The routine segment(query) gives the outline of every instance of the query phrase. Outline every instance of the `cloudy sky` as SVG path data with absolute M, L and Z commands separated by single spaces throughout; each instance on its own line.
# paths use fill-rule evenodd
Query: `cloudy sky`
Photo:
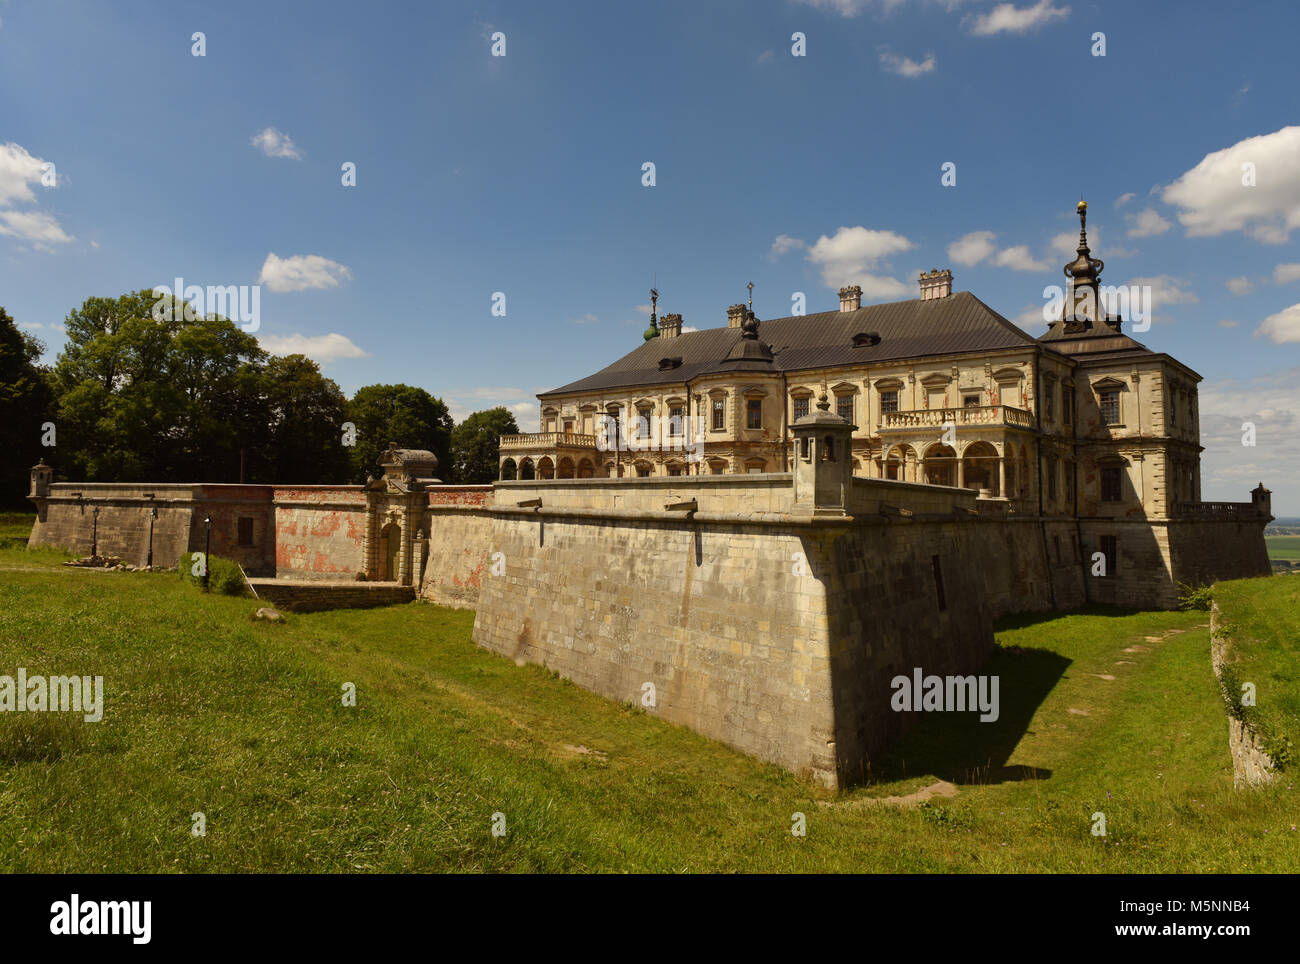
M 1151 287 L 1154 325 L 1138 338 L 1201 373 L 1205 498 L 1240 501 L 1261 478 L 1274 489 L 1274 510 L 1300 516 L 1300 176 L 1296 4 L 991 2 L 944 0 L 823 0 L 512 3 L 100 3 L 0 0 L 0 304 L 57 354 L 63 317 L 87 297 L 171 283 L 262 286 L 260 340 L 269 351 L 308 353 L 349 393 L 369 382 L 411 382 L 445 398 L 456 416 L 500 403 L 515 409 L 525 430 L 537 427 L 534 393 L 591 373 L 639 343 L 652 281 L 688 327 L 718 327 L 751 280 L 759 317 L 786 316 L 798 291 L 811 312 L 835 307 L 840 284 L 860 283 L 869 302 L 913 297 L 918 271 L 950 266 L 957 284 L 1038 335 L 1044 286 L 1059 284 L 1077 232 L 1074 202 L 1088 198 L 1094 255 L 1106 260 L 1105 282 Z M 1245 421 L 1257 424 L 1257 446 L 1240 445 Z

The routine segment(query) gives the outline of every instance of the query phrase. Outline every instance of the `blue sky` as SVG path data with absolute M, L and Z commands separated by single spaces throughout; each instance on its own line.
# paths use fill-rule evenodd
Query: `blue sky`
M 1201 373 L 1204 498 L 1241 501 L 1260 478 L 1273 487 L 1275 511 L 1300 512 L 1300 264 L 1300 138 L 1294 46 L 1300 15 L 1295 4 L 995 2 L 835 0 L 655 3 L 101 3 L 0 1 L 0 304 L 57 353 L 62 318 L 87 297 L 160 284 L 262 284 L 259 339 L 273 352 L 306 351 L 349 393 L 370 382 L 412 382 L 446 399 L 456 415 L 503 403 L 535 429 L 537 392 L 588 374 L 639 344 L 652 279 L 661 290 L 660 311 L 681 312 L 688 327 L 718 327 L 751 280 L 758 317 L 790 315 L 793 292 L 805 292 L 809 312 L 836 307 L 839 284 L 862 283 L 869 302 L 914 297 L 918 271 L 948 265 L 956 283 L 1037 335 L 1044 285 L 1058 284 L 1077 231 L 1074 202 L 1086 196 L 1093 253 L 1107 262 L 1103 281 L 1151 286 L 1155 324 L 1137 337 Z M 1257 423 L 1258 446 L 1241 446 L 1241 422 Z M 491 314 L 493 292 L 506 294 L 506 317 Z M 341 185 L 343 163 L 356 164 L 356 187 Z M 40 184 L 43 163 L 56 165 L 57 185 Z M 956 164 L 956 186 L 940 183 L 943 163 Z M 490 54 L 495 32 L 505 34 L 505 57 Z M 192 56 L 194 32 L 205 34 L 205 57 Z M 655 186 L 642 186 L 643 163 L 655 164 Z M 1244 162 L 1255 164 L 1255 185 L 1240 183 Z M 794 33 L 805 35 L 805 56 L 793 56 Z M 1093 56 L 1096 32 L 1105 33 L 1105 56 Z

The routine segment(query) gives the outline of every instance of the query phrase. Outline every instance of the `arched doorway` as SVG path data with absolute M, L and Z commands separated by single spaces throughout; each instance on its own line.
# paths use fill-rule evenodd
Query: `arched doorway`
M 399 577 L 399 563 L 401 543 L 401 527 L 395 523 L 390 523 L 381 530 L 380 538 L 379 569 L 379 581 L 397 581 Z
M 982 440 L 973 442 L 966 446 L 962 454 L 962 480 L 965 487 L 971 489 L 988 489 L 996 496 L 1000 496 L 998 481 L 998 453 L 991 443 Z
M 593 478 L 595 474 L 594 467 L 590 459 L 584 458 L 579 462 L 577 476 L 584 479 Z
M 515 480 L 517 476 L 517 466 L 513 459 L 506 459 L 502 464 L 500 474 L 500 480 Z
M 537 468 L 537 478 L 547 480 L 555 478 L 554 464 L 552 460 L 549 456 L 545 456 L 538 461 Z
M 519 476 L 519 480 L 535 480 L 535 467 L 532 459 L 527 457 L 520 463 Z
M 952 447 L 942 443 L 934 443 L 926 451 L 923 462 L 924 482 L 934 485 L 952 486 L 956 485 L 956 454 Z
M 571 479 L 575 477 L 575 469 L 573 460 L 569 457 L 565 456 L 560 459 L 558 466 L 557 478 L 562 479 Z

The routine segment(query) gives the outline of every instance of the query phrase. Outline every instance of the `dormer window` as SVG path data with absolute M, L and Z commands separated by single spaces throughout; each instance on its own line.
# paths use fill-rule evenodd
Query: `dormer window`
M 659 360 L 659 371 L 666 371 L 674 369 L 681 366 L 682 362 L 682 357 L 666 357 Z
M 853 335 L 852 340 L 852 344 L 854 348 L 872 347 L 879 344 L 881 340 L 881 336 L 876 332 L 860 332 Z

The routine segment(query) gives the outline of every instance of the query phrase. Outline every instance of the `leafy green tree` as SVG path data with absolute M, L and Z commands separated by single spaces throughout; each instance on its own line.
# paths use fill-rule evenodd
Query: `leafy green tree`
M 473 413 L 455 427 L 451 437 L 452 476 L 457 482 L 465 484 L 487 484 L 497 479 L 499 468 L 499 440 L 502 435 L 518 434 L 519 428 L 513 415 L 504 407 L 498 407 Z
M 267 416 L 265 448 L 261 457 L 268 467 L 262 478 L 275 483 L 339 484 L 348 481 L 351 469 L 348 449 L 343 446 L 343 424 L 347 419 L 347 399 L 334 381 L 323 376 L 315 362 L 299 353 L 283 357 L 272 356 L 261 374 Z
M 351 452 L 351 482 L 363 483 L 368 475 L 375 474 L 378 458 L 391 442 L 396 441 L 401 447 L 430 450 L 438 457 L 439 477 L 451 482 L 450 436 L 454 424 L 446 404 L 423 389 L 402 384 L 388 385 L 364 386 L 357 391 L 347 406 L 347 419 L 356 426 L 356 443 Z
M 53 420 L 52 393 L 46 381 L 46 371 L 37 363 L 45 348 L 40 341 L 18 329 L 12 317 L 0 306 L 0 505 L 10 508 L 31 508 L 25 502 L 31 466 L 49 454 L 51 450 L 41 445 L 42 423 Z

